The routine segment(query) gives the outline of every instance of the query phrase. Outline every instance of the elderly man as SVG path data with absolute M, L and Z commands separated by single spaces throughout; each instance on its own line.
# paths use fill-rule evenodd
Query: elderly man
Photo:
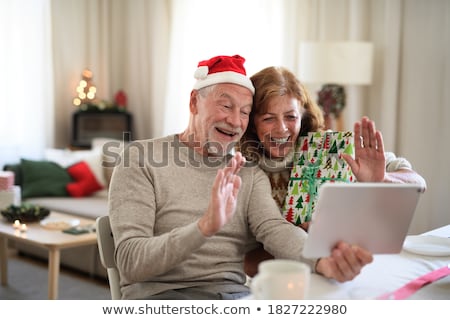
M 346 281 L 355 277 L 364 265 L 372 261 L 372 254 L 363 249 L 343 243 L 338 244 L 330 257 L 325 257 L 318 260 L 306 260 L 301 254 L 307 234 L 301 229 L 285 221 L 272 197 L 269 180 L 263 171 L 255 166 L 245 166 L 245 161 L 240 153 L 229 154 L 247 128 L 254 92 L 254 88 L 245 71 L 243 57 L 236 56 L 219 56 L 200 62 L 195 73 L 196 81 L 190 96 L 190 117 L 187 129 L 181 133 L 155 139 L 135 141 L 124 150 L 120 163 L 115 169 L 110 188 L 110 218 L 116 246 L 116 258 L 120 276 L 123 299 L 237 299 L 249 294 L 243 267 L 243 259 L 246 252 L 256 247 L 258 242 L 264 244 L 264 248 L 277 258 L 295 259 L 307 263 L 313 271 L 340 281 Z

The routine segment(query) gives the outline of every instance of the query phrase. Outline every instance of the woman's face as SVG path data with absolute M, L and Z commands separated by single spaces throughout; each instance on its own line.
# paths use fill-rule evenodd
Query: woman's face
M 282 159 L 292 150 L 294 146 L 300 131 L 301 122 L 300 103 L 297 99 L 289 96 L 279 96 L 271 100 L 265 113 L 255 115 L 254 122 L 255 120 L 256 133 L 264 148 L 266 155 L 276 159 Z

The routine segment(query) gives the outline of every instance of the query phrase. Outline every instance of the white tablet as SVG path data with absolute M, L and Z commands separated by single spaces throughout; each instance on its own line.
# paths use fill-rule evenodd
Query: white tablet
M 419 185 L 410 184 L 378 183 L 358 183 L 325 183 L 320 188 L 317 202 L 309 229 L 309 234 L 304 247 L 303 253 L 305 257 L 310 258 L 326 257 L 330 255 L 332 249 L 338 241 L 342 240 L 350 244 L 356 244 L 370 251 L 374 254 L 383 254 L 400 253 L 422 191 Z

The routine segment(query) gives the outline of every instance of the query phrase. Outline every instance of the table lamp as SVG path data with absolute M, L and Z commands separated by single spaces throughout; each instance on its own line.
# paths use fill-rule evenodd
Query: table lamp
M 344 41 L 346 42 L 303 42 L 300 44 L 299 57 L 299 78 L 303 83 L 320 84 L 323 86 L 318 93 L 318 103 L 324 113 L 325 123 L 326 129 L 331 129 L 333 117 L 339 120 L 342 111 L 345 107 L 346 102 L 345 85 L 367 85 L 371 83 L 372 75 L 373 43 L 365 42 Z

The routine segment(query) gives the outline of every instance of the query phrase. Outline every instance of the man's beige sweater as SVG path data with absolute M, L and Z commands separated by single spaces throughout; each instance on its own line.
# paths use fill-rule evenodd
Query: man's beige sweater
M 256 165 L 242 168 L 239 174 L 242 180 L 235 216 L 213 237 L 204 237 L 198 229 L 197 222 L 207 209 L 212 185 L 218 169 L 226 165 L 228 158 L 205 158 L 180 142 L 175 134 L 164 138 L 137 141 L 130 144 L 123 154 L 119 164 L 114 171 L 110 187 L 110 218 L 116 246 L 116 259 L 120 274 L 123 299 L 142 299 L 169 289 L 195 287 L 212 292 L 234 293 L 248 291 L 243 265 L 244 254 L 249 250 L 255 248 L 258 242 L 263 243 L 265 249 L 276 257 L 300 260 L 306 233 L 301 229 L 285 221 L 271 195 L 270 183 L 265 173 Z M 303 260 L 313 268 L 316 260 Z

